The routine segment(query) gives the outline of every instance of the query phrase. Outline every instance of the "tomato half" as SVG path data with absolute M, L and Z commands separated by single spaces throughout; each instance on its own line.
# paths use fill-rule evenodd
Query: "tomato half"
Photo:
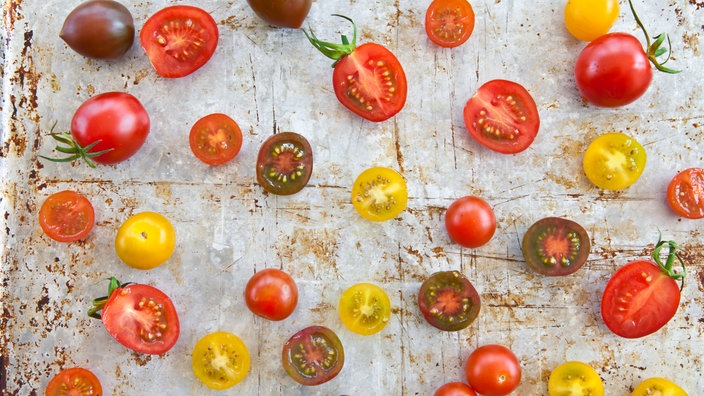
M 538 132 L 540 124 L 539 114 L 534 100 L 530 94 L 524 87 L 517 83 L 505 80 L 492 80 L 482 85 L 468 101 L 464 107 L 463 114 L 465 125 L 469 133 L 477 142 L 494 151 L 506 154 L 514 154 L 525 150 L 532 144 Z
M 477 396 L 477 394 L 473 391 L 469 385 L 459 382 L 452 382 L 450 383 L 446 383 L 436 390 L 433 396 Z
M 163 77 L 172 78 L 184 77 L 196 71 L 208 62 L 214 53 L 219 39 L 217 24 L 209 13 L 197 7 L 184 5 L 166 7 L 157 12 L 146 21 L 140 32 L 140 42 L 156 72 Z
M 202 337 L 195 345 L 192 352 L 192 366 L 195 376 L 208 387 L 217 390 L 222 390 L 230 388 L 243 380 L 249 372 L 250 366 L 250 356 L 247 347 L 239 337 L 229 332 L 215 332 Z
M 248 3 L 255 13 L 266 22 L 279 27 L 298 28 L 300 27 L 308 14 L 312 4 L 312 0 L 248 0 Z
M 568 0 L 565 6 L 564 13 L 564 21 L 567 29 L 576 39 L 584 41 L 592 41 L 609 32 L 619 15 L 619 7 L 618 0 Z
M 480 297 L 477 291 L 468 279 L 458 271 L 444 271 L 434 273 L 423 282 L 418 294 L 418 305 L 423 316 L 429 324 L 443 331 L 458 331 L 467 327 L 476 319 L 480 311 L 481 304 Z
M 468 248 L 477 248 L 487 243 L 493 236 L 496 229 L 496 221 L 495 216 L 491 207 L 487 202 L 480 198 L 475 196 L 466 196 L 458 199 L 451 204 L 448 208 L 445 215 L 445 225 L 450 238 L 456 243 Z
M 108 295 L 94 300 L 93 306 L 88 312 L 89 316 L 100 319 L 108 333 L 120 343 L 133 351 L 148 354 L 163 354 L 167 352 L 175 345 L 180 333 L 180 322 L 175 308 L 170 298 L 157 288 L 142 284 L 122 284 L 113 277 L 110 281 Z
M 372 167 L 362 172 L 356 179 L 352 188 L 352 203 L 354 207 L 361 216 L 366 219 L 379 222 L 389 220 L 399 215 L 406 208 L 407 204 L 408 195 L 406 182 L 400 174 L 392 169 L 384 167 Z
M 466 0 L 433 0 L 426 11 L 425 20 L 425 30 L 427 35 L 431 41 L 440 46 L 449 48 L 459 46 L 468 40 L 473 31 L 475 23 L 475 15 L 471 4 Z
M 45 393 L 46 396 L 103 396 L 101 383 L 97 377 L 90 371 L 86 369 L 77 367 L 63 370 L 53 377 L 48 384 Z
M 691 219 L 699 219 L 704 218 L 704 168 L 689 168 L 680 172 L 673 177 L 668 185 L 667 194 L 667 201 L 672 210 L 680 216 Z
M 282 365 L 288 375 L 298 383 L 309 386 L 318 385 L 329 381 L 338 375 L 344 364 L 344 349 L 337 335 L 329 328 L 322 326 L 310 326 L 296 333 L 284 344 L 282 352 Z
M 95 221 L 94 209 L 90 201 L 82 194 L 69 190 L 64 190 L 51 195 L 45 200 L 40 209 L 39 214 L 39 224 L 46 235 L 52 239 L 61 242 L 72 242 L 80 240 L 86 237 L 93 228 Z
M 216 113 L 207 115 L 196 122 L 192 127 L 189 136 L 189 143 L 192 151 L 196 157 L 205 163 L 211 165 L 219 165 L 230 161 L 238 154 L 241 148 L 243 139 L 242 133 L 238 124 L 231 118 L 225 114 Z
M 672 381 L 664 378 L 652 377 L 654 378 L 649 378 L 640 383 L 634 390 L 630 396 L 650 396 L 654 395 L 663 396 L 688 396 L 688 393 Z
M 542 218 L 531 226 L 524 235 L 522 242 L 522 250 L 525 261 L 533 270 L 541 274 L 551 276 L 562 276 L 572 274 L 581 268 L 588 258 L 591 246 L 589 237 L 585 229 L 577 223 L 571 220 L 555 217 Z
M 470 386 L 478 393 L 483 396 L 504 396 L 509 394 L 517 388 L 521 379 L 521 369 L 520 362 L 511 350 L 501 345 L 491 344 L 482 346 L 472 352 L 467 359 L 465 367 L 465 372 Z
M 568 396 L 579 395 L 604 396 L 604 386 L 602 380 L 594 369 L 587 364 L 576 361 L 569 361 L 558 366 L 551 372 L 548 384 L 548 388 L 549 396 Z
M 144 270 L 154 268 L 162 264 L 170 258 L 175 248 L 176 240 L 175 229 L 167 218 L 156 212 L 142 212 L 129 217 L 119 228 L 115 240 L 116 253 L 124 263 L 131 267 Z
M 368 283 L 360 283 L 352 286 L 344 291 L 339 302 L 339 315 L 344 325 L 353 332 L 363 335 L 371 335 L 379 332 L 387 325 L 390 319 L 391 310 L 391 306 L 389 298 L 385 291 L 380 287 L 376 285 Z
M 298 288 L 293 278 L 287 273 L 281 270 L 273 268 L 269 268 L 257 272 L 250 278 L 245 288 L 244 295 L 246 304 L 253 313 L 264 318 L 275 321 L 282 320 L 290 316 L 297 306 L 298 298 Z
M 645 169 L 647 156 L 644 148 L 638 141 L 622 133 L 608 133 L 598 137 L 592 141 L 585 152 L 583 163 L 584 170 L 588 179 L 599 188 L 610 190 L 619 190 L 628 187 L 637 181 Z
M 279 195 L 289 195 L 297 193 L 308 183 L 313 171 L 313 152 L 308 140 L 302 135 L 292 132 L 282 132 L 269 137 L 262 145 L 259 151 L 256 165 L 257 181 L 267 192 Z

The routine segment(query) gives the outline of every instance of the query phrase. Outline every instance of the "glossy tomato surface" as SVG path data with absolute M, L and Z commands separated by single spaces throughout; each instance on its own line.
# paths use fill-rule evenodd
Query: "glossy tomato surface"
M 622 133 L 608 133 L 598 137 L 592 141 L 586 150 L 583 159 L 583 168 L 588 179 L 599 188 L 610 190 L 619 190 L 629 187 L 639 179 L 645 168 L 647 157 L 645 149 L 638 141 L 631 137 Z
M 164 8 L 153 15 L 146 21 L 140 32 L 140 42 L 156 72 L 163 77 L 172 78 L 178 78 L 186 76 L 198 70 L 210 60 L 214 53 L 218 43 L 219 35 L 217 24 L 211 15 L 201 8 L 185 5 L 176 5 Z
M 121 3 L 111 0 L 90 0 L 81 3 L 68 14 L 61 29 L 59 36 L 75 51 L 84 56 L 99 59 L 115 59 L 125 54 L 133 44 L 135 31 L 133 18 L 129 10 Z
M 531 225 L 524 235 L 522 242 L 522 250 L 525 261 L 537 273 L 550 276 L 562 276 L 572 274 L 581 268 L 587 260 L 590 252 L 591 245 L 588 233 L 582 226 L 572 220 L 555 217 L 546 217 Z
M 422 284 L 418 294 L 418 305 L 423 316 L 429 324 L 443 331 L 459 331 L 469 326 L 477 317 L 480 311 L 481 303 L 479 294 L 470 281 L 458 271 L 443 271 L 432 274 Z
M 630 396 L 651 396 L 655 395 L 662 396 L 688 396 L 687 392 L 675 383 L 667 379 L 658 377 L 653 377 L 645 380 L 638 384 Z
M 407 186 L 405 180 L 399 173 L 392 169 L 384 167 L 372 167 L 364 171 L 358 175 L 352 187 L 352 195 L 351 199 L 354 207 L 361 216 L 366 219 L 379 222 L 389 220 L 401 214 L 407 205 L 408 195 Z
M 282 132 L 269 137 L 262 145 L 258 154 L 256 166 L 257 181 L 269 193 L 280 195 L 289 195 L 297 193 L 308 183 L 313 171 L 313 153 L 309 142 L 304 136 L 293 132 Z
M 352 286 L 345 290 L 342 294 L 339 301 L 338 309 L 341 320 L 346 327 L 357 334 L 366 335 L 370 335 L 375 334 L 382 330 L 389 322 L 391 314 L 391 304 L 388 296 L 382 288 L 374 284 L 368 283 L 360 283 Z
M 496 229 L 496 219 L 492 208 L 487 202 L 480 198 L 475 196 L 465 196 L 454 201 L 448 208 L 445 215 L 445 225 L 450 238 L 456 243 L 468 248 L 477 248 L 487 243 L 493 236 Z
M 425 30 L 428 37 L 432 42 L 440 46 L 449 48 L 458 46 L 466 42 L 470 37 L 474 29 L 475 21 L 475 15 L 471 4 L 466 0 L 433 0 L 427 8 L 425 18 Z
M 549 396 L 562 396 L 579 395 L 604 396 L 604 386 L 602 380 L 594 369 L 587 364 L 577 361 L 568 361 L 558 366 L 551 372 L 548 384 L 548 388 Z
M 576 39 L 584 41 L 592 41 L 608 33 L 611 28 L 619 16 L 619 5 L 618 0 L 568 0 L 564 9 L 564 20 L 566 28 Z
M 620 107 L 633 102 L 642 96 L 647 90 L 652 79 L 652 71 L 650 62 L 639 40 L 630 34 L 617 32 L 604 35 L 589 43 L 580 53 L 575 64 L 574 72 L 577 86 L 584 100 L 597 106 L 606 107 Z
M 247 306 L 254 314 L 267 319 L 275 321 L 283 320 L 292 314 L 296 307 L 298 302 L 298 288 L 293 278 L 287 273 L 281 270 L 273 268 L 268 268 L 257 272 L 251 277 L 246 285 L 244 293 L 245 301 Z
M 107 150 L 105 153 L 91 158 L 93 161 L 104 164 L 112 164 L 121 162 L 129 158 L 139 150 L 146 140 L 150 129 L 150 119 L 146 110 L 139 100 L 131 94 L 122 92 L 108 92 L 94 96 L 87 100 L 76 110 L 71 123 L 71 133 L 76 142 L 83 148 L 95 143 L 90 152 L 99 152 Z
M 515 390 L 519 385 L 521 378 L 521 369 L 520 362 L 511 350 L 501 345 L 493 344 L 481 346 L 472 352 L 467 359 L 465 367 L 465 372 L 470 386 L 479 394 L 483 396 L 506 396 Z
M 242 381 L 249 372 L 251 360 L 248 349 L 242 340 L 234 334 L 220 331 L 208 334 L 199 340 L 195 345 L 192 352 L 192 368 L 195 375 L 198 379 L 211 389 L 222 390 L 230 388 Z
M 46 396 L 102 396 L 103 394 L 101 383 L 97 377 L 90 371 L 83 368 L 76 367 L 63 370 L 53 377 L 48 384 L 45 393 Z
M 296 333 L 284 344 L 282 352 L 282 365 L 287 374 L 298 383 L 309 386 L 319 385 L 329 381 L 336 377 L 342 369 L 344 364 L 344 347 L 335 332 L 325 326 L 310 326 Z
M 433 396 L 478 396 L 471 388 L 469 385 L 459 382 L 452 382 L 450 383 L 446 383 L 436 390 Z
M 189 136 L 189 144 L 192 151 L 197 158 L 207 164 L 212 165 L 220 165 L 231 161 L 239 152 L 242 146 L 243 137 L 239 125 L 231 118 L 224 114 L 218 113 L 214 113 L 205 116 L 198 120 L 192 127 Z
M 94 209 L 90 201 L 83 195 L 74 191 L 68 190 L 64 190 L 51 195 L 45 200 L 40 209 L 39 214 L 39 224 L 46 235 L 55 240 L 61 242 L 72 242 L 80 240 L 84 238 L 89 234 L 93 227 L 95 222 L 95 216 Z
M 275 26 L 291 28 L 299 28 L 302 24 L 309 12 L 312 4 L 312 0 L 247 0 L 249 5 L 258 16 L 266 22 Z
M 170 221 L 164 216 L 155 212 L 142 212 L 129 217 L 119 228 L 115 240 L 116 253 L 123 262 L 131 267 L 144 270 L 154 268 L 164 263 L 170 258 L 174 251 L 176 243 L 176 232 Z
M 704 168 L 689 168 L 680 172 L 673 177 L 668 185 L 667 194 L 667 201 L 672 210 L 680 216 L 690 219 L 700 219 L 704 218 Z
M 482 85 L 467 102 L 464 108 L 463 114 L 465 125 L 469 133 L 477 142 L 494 151 L 505 154 L 515 154 L 525 150 L 532 144 L 538 132 L 540 124 L 539 114 L 534 100 L 528 91 L 518 83 L 506 80 L 492 80 Z

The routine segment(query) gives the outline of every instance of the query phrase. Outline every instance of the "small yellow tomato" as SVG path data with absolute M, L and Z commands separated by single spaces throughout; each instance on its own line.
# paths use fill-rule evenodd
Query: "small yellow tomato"
M 219 331 L 206 335 L 197 342 L 192 353 L 192 366 L 195 376 L 210 388 L 217 390 L 223 390 L 231 387 L 242 381 L 250 371 L 250 356 L 247 347 L 239 337 L 231 333 Z
M 610 190 L 619 190 L 630 186 L 638 180 L 645 168 L 647 156 L 644 148 L 638 141 L 622 133 L 608 133 L 598 137 L 592 141 L 586 150 L 583 160 L 584 171 L 588 179 L 599 188 Z
M 548 384 L 548 391 L 550 396 L 563 396 L 580 395 L 603 396 L 604 392 L 603 382 L 595 370 L 590 366 L 584 363 L 577 361 L 568 361 L 556 367 L 551 373 Z
M 687 392 L 676 384 L 669 380 L 662 378 L 653 377 L 645 380 L 638 385 L 632 393 L 632 396 L 646 396 L 650 395 L 669 396 L 688 396 Z
M 339 314 L 344 325 L 353 332 L 363 335 L 372 335 L 382 330 L 389 323 L 391 311 L 391 306 L 389 298 L 385 291 L 379 286 L 369 283 L 360 283 L 354 285 L 343 292 L 339 302 Z
M 564 20 L 567 29 L 576 39 L 590 42 L 603 35 L 609 32 L 619 15 L 619 7 L 618 0 L 568 0 L 564 10 Z
M 176 235 L 174 228 L 168 219 L 159 213 L 151 212 L 143 212 L 134 215 L 125 221 L 119 228 L 115 241 L 115 248 L 118 255 L 123 262 L 133 268 L 146 270 L 154 268 L 162 264 L 171 257 L 175 247 Z
M 362 172 L 356 179 L 352 188 L 352 203 L 354 207 L 363 218 L 374 221 L 380 222 L 392 219 L 400 214 L 406 207 L 408 198 L 408 194 L 406 182 L 400 174 L 393 169 L 382 167 L 372 167 Z

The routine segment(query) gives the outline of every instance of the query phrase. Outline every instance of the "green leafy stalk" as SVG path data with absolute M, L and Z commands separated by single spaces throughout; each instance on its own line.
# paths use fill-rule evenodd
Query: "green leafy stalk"
M 670 277 L 675 280 L 681 282 L 680 289 L 681 291 L 684 286 L 684 280 L 686 276 L 686 267 L 684 261 L 678 252 L 683 250 L 677 245 L 675 241 L 663 241 L 660 236 L 652 254 L 653 258 L 662 271 L 666 273 Z M 666 246 L 668 247 L 668 253 L 666 262 L 663 264 L 661 257 L 661 249 Z M 677 260 L 682 269 L 682 273 L 675 272 L 673 268 L 676 259 Z
M 349 54 L 356 48 L 357 29 L 353 20 L 346 16 L 338 14 L 332 14 L 333 16 L 337 16 L 345 19 L 352 23 L 353 27 L 353 37 L 351 43 L 346 35 L 341 35 L 341 44 L 326 42 L 318 39 L 312 29 L 309 29 L 309 31 L 303 30 L 304 33 L 313 46 L 326 56 L 335 61 L 332 65 L 332 68 L 336 66 L 337 62 L 345 56 Z
M 94 299 L 92 303 L 92 307 L 88 311 L 88 316 L 97 319 L 101 319 L 100 311 L 103 309 L 109 298 L 115 290 L 126 286 L 131 283 L 125 283 L 121 284 L 118 279 L 113 277 L 106 279 L 110 281 L 108 289 L 108 295 L 102 297 Z
M 646 54 L 648 58 L 655 66 L 659 70 L 666 73 L 673 74 L 681 72 L 681 70 L 676 70 L 663 65 L 670 59 L 671 51 L 671 42 L 668 34 L 659 34 L 653 38 L 656 40 L 653 43 L 644 25 L 638 16 L 633 5 L 632 0 L 629 0 L 629 6 L 638 26 L 644 33 L 646 41 Z M 664 61 L 660 61 L 657 59 L 664 55 L 667 55 Z M 661 47 L 666 40 L 667 42 L 667 47 L 665 48 Z
M 68 154 L 69 156 L 61 158 L 53 158 L 40 155 L 38 157 L 54 162 L 72 162 L 79 159 L 84 159 L 91 168 L 95 168 L 96 165 L 92 158 L 99 156 L 113 150 L 113 148 L 96 152 L 90 152 L 101 140 L 97 140 L 83 148 L 73 137 L 69 132 L 62 132 L 56 133 L 54 130 L 56 123 L 51 127 L 50 135 L 57 143 L 54 149 L 64 154 Z

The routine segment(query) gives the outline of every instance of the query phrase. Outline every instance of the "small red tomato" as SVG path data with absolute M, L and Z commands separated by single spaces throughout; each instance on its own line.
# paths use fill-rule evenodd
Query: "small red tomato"
M 64 369 L 52 378 L 47 386 L 45 396 L 80 396 L 84 395 L 93 396 L 102 396 L 103 394 L 101 383 L 97 377 L 90 371 L 84 368 L 74 367 L 75 368 Z
M 450 48 L 459 46 L 469 39 L 473 31 L 475 23 L 475 15 L 471 4 L 466 0 L 433 0 L 427 8 L 425 18 L 425 27 L 426 33 L 431 41 L 440 46 Z
M 46 235 L 55 240 L 61 242 L 72 242 L 77 241 L 83 238 L 92 230 L 95 220 L 94 209 L 90 201 L 83 195 L 73 191 L 67 190 L 55 193 L 45 200 L 40 209 L 39 216 L 39 224 Z
M 453 241 L 465 247 L 472 248 L 476 248 L 481 246 L 488 242 L 493 236 L 496 229 L 496 220 L 492 208 L 487 202 L 480 198 L 475 196 L 466 196 L 458 199 L 449 206 L 445 216 L 445 224 L 449 235 Z
M 244 295 L 247 306 L 251 311 L 257 315 L 270 320 L 275 321 L 283 320 L 292 314 L 298 302 L 298 290 L 294 280 L 289 274 L 281 270 L 272 268 L 268 268 L 255 273 L 250 279 L 246 285 Z
M 674 176 L 669 184 L 667 191 L 667 201 L 672 210 L 680 216 L 691 219 L 700 219 L 704 218 L 704 168 L 690 168 L 682 171 Z
M 435 391 L 434 396 L 477 396 L 476 392 L 468 385 L 460 382 L 451 382 L 443 385 Z
M 490 344 L 479 347 L 471 353 L 466 362 L 465 372 L 470 386 L 478 393 L 483 396 L 504 396 L 509 394 L 517 388 L 521 379 L 521 371 L 520 362 L 511 350 L 501 345 Z
M 205 163 L 211 165 L 220 165 L 226 163 L 235 158 L 241 149 L 243 137 L 240 128 L 236 122 L 227 115 L 218 113 L 214 113 L 205 116 L 198 120 L 192 127 L 189 136 L 189 143 L 192 151 L 196 157 Z

